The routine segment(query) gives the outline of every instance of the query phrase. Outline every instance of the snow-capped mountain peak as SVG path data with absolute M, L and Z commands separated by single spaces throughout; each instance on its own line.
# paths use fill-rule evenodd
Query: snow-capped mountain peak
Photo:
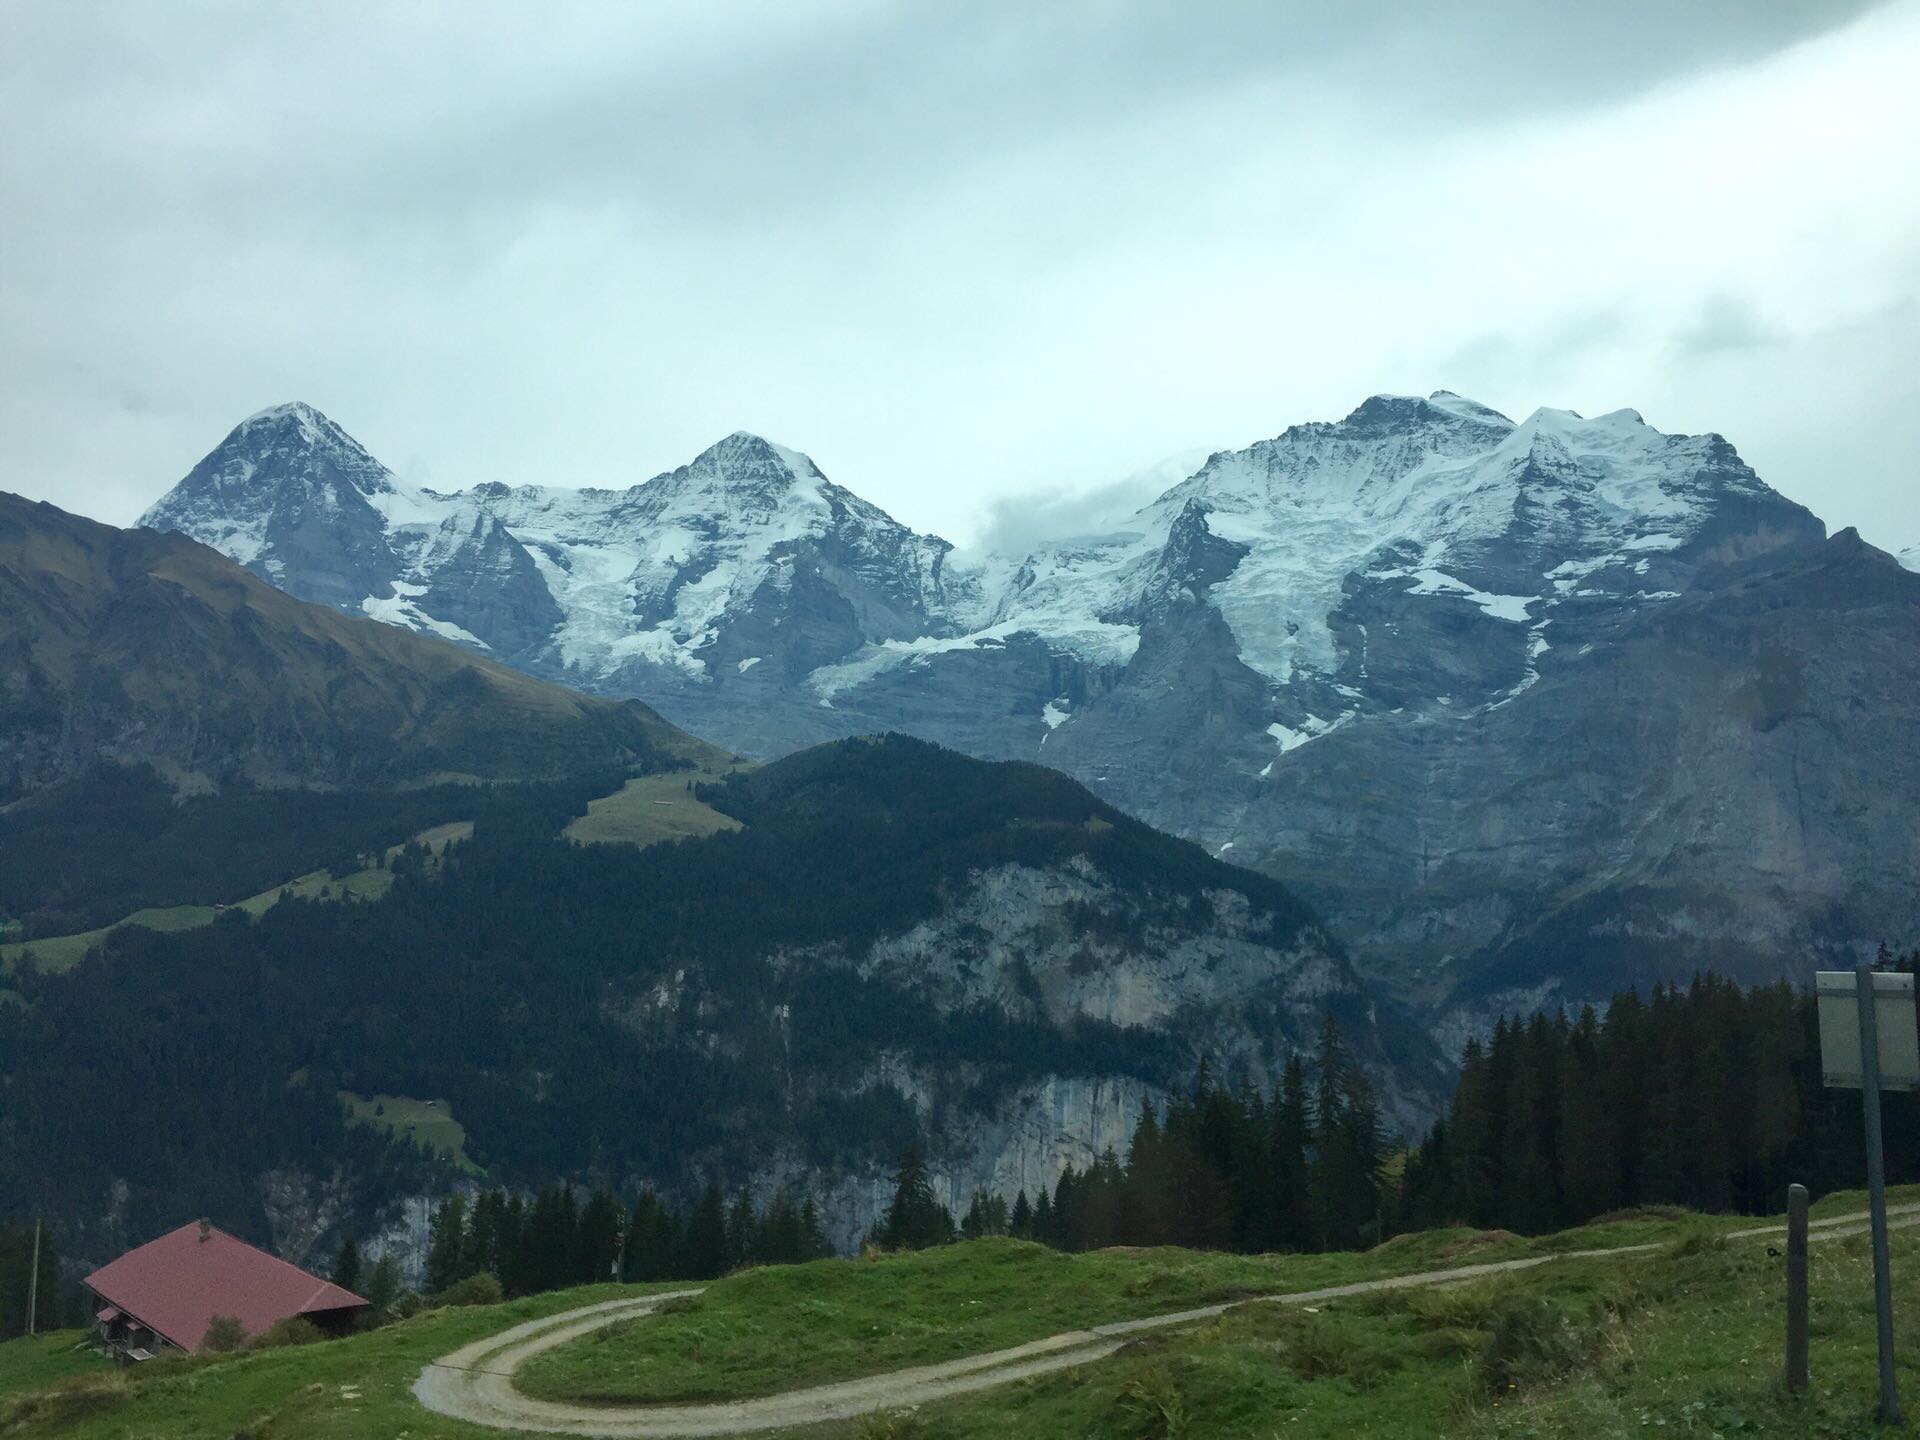
M 384 572 L 384 521 L 372 502 L 396 492 L 393 474 L 340 427 L 311 405 L 295 402 L 260 411 L 237 426 L 179 484 L 141 518 L 142 526 L 186 532 L 296 594 L 351 608 L 365 592 L 358 587 Z
M 718 696 L 733 684 L 780 685 L 799 705 L 831 709 L 930 665 L 949 666 L 1016 641 L 1050 657 L 1046 687 L 1080 667 L 1111 675 L 1132 662 L 1148 630 L 1193 604 L 1221 618 L 1239 663 L 1272 692 L 1270 721 L 1303 743 L 1369 707 L 1497 705 L 1532 683 L 1591 617 L 1608 607 L 1652 604 L 1680 591 L 1723 539 L 1819 528 L 1766 488 L 1720 436 L 1664 435 L 1624 408 L 1596 417 L 1545 407 L 1518 422 L 1471 398 L 1439 389 L 1427 395 L 1374 394 L 1339 420 L 1301 423 L 1240 450 L 1218 451 L 1110 532 L 1036 544 L 1015 555 L 954 557 L 944 539 L 918 534 L 828 478 L 808 455 L 744 430 L 725 436 L 679 467 L 624 489 L 579 490 L 487 484 L 447 495 L 403 485 L 327 417 L 302 404 L 279 406 L 248 419 L 147 518 L 198 535 L 294 591 L 481 645 L 587 686 L 650 696 L 688 684 Z M 1432 627 L 1472 640 L 1472 662 L 1433 669 Z M 1050 732 L 1075 718 L 1058 691 L 1034 701 L 1032 723 Z

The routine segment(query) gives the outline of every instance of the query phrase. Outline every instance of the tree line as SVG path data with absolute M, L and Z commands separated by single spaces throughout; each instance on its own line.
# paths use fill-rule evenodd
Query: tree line
M 681 1212 L 647 1186 L 624 1208 L 607 1186 L 584 1192 L 562 1184 L 527 1196 L 501 1189 L 454 1195 L 436 1210 L 430 1223 L 425 1279 L 428 1291 L 441 1296 L 479 1276 L 491 1277 L 503 1295 L 522 1295 L 587 1283 L 715 1279 L 745 1265 L 805 1262 L 832 1254 L 812 1196 L 786 1189 L 760 1207 L 749 1188 L 741 1188 L 729 1203 L 718 1183 L 709 1183 L 691 1209 Z M 334 1281 L 351 1289 L 363 1266 L 357 1243 L 349 1239 L 334 1267 Z
M 912 1249 L 956 1239 L 1003 1233 L 1075 1252 L 1116 1244 L 1258 1251 L 1343 1249 L 1378 1241 L 1391 1221 L 1390 1191 L 1384 1180 L 1386 1144 L 1377 1097 L 1363 1070 L 1351 1060 L 1333 1019 L 1323 1021 L 1310 1068 L 1296 1054 L 1270 1092 L 1245 1083 L 1228 1088 L 1203 1063 L 1190 1089 L 1158 1107 L 1145 1102 L 1124 1160 L 1110 1148 L 1083 1171 L 1069 1165 L 1051 1189 L 1017 1193 L 1010 1205 L 1003 1196 L 977 1192 L 958 1223 L 937 1203 L 919 1152 L 909 1149 L 896 1175 L 894 1199 L 872 1238 L 879 1244 Z
M 1400 1232 L 1456 1224 L 1543 1234 L 1637 1205 L 1676 1205 L 1707 1212 L 1778 1213 L 1793 1182 L 1819 1193 L 1859 1186 L 1866 1171 L 1860 1094 L 1823 1084 L 1815 996 L 1784 983 L 1748 989 L 1708 974 L 1691 982 L 1616 993 L 1601 1019 L 1595 1009 L 1500 1019 L 1487 1041 L 1468 1040 L 1451 1106 L 1391 1178 L 1373 1094 L 1328 1020 L 1309 1071 L 1296 1056 L 1271 1094 L 1220 1085 L 1203 1069 L 1190 1094 L 1144 1109 L 1124 1162 L 1110 1150 L 1082 1172 L 1069 1167 L 1052 1190 L 1013 1199 L 978 1193 L 958 1224 L 933 1204 L 918 1155 L 903 1159 L 893 1206 L 874 1238 L 908 1247 L 988 1234 L 1009 1234 L 1076 1251 L 1111 1244 L 1166 1244 L 1247 1251 L 1349 1249 Z M 1882 1099 L 1889 1180 L 1920 1180 L 1920 1095 L 1889 1092 Z M 1920 952 L 1900 959 L 1882 952 L 1886 969 L 1920 970 Z
M 1409 1157 L 1399 1199 L 1399 1223 L 1408 1229 L 1457 1222 L 1534 1233 L 1572 1226 L 1621 1208 L 1669 1203 L 1709 1212 L 1778 1213 L 1790 1183 L 1804 1183 L 1816 1193 L 1861 1185 L 1866 1169 L 1859 1091 L 1828 1089 L 1822 1080 L 1815 996 L 1783 983 L 1749 989 L 1708 974 L 1686 985 L 1656 985 L 1645 999 L 1632 990 L 1615 994 L 1602 1019 L 1590 1005 L 1571 1019 L 1564 1013 L 1501 1020 L 1486 1043 L 1468 1041 L 1456 1090 L 1447 1113 Z M 1920 1096 L 1890 1092 L 1882 1100 L 1889 1181 L 1920 1179 Z M 1920 954 L 1897 961 L 1883 952 L 1883 963 L 1911 971 Z

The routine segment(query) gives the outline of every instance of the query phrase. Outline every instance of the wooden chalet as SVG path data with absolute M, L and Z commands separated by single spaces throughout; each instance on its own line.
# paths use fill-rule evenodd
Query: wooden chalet
M 235 1317 L 251 1338 L 280 1320 L 300 1315 L 328 1333 L 345 1333 L 366 1308 L 368 1301 L 201 1221 L 185 1225 L 127 1253 L 88 1276 L 83 1283 L 101 1304 L 96 1316 L 100 1339 L 121 1359 L 140 1362 L 165 1349 L 198 1352 L 215 1317 Z

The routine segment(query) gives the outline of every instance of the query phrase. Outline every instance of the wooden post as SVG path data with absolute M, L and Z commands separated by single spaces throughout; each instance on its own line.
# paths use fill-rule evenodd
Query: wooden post
M 1805 1185 L 1791 1184 L 1788 1193 L 1786 1257 L 1787 1293 L 1786 1385 L 1790 1394 L 1802 1393 L 1809 1384 L 1808 1351 L 1808 1303 L 1807 1258 L 1809 1193 Z
M 1862 1090 L 1867 1158 L 1878 1348 L 1879 1386 L 1878 1418 L 1885 1424 L 1898 1424 L 1900 1415 L 1894 1368 L 1889 1260 L 1879 1082 L 1877 1003 L 1872 964 L 1863 964 L 1855 968 L 1862 1072 Z
M 30 1337 L 36 1333 L 38 1264 L 41 1238 L 41 1222 L 36 1218 L 29 1277 L 26 1333 Z

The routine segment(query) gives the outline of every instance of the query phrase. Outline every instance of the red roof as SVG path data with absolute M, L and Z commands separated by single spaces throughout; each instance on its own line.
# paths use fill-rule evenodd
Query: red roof
M 131 1251 L 89 1275 L 84 1283 L 95 1295 L 184 1350 L 197 1351 L 214 1316 L 235 1316 L 251 1337 L 284 1318 L 364 1307 L 366 1300 L 202 1222 L 191 1223 Z

